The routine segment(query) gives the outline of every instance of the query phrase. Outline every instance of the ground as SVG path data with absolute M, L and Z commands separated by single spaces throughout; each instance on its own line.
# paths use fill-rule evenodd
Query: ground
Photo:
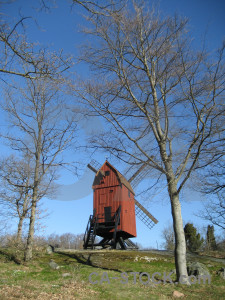
M 225 261 L 221 259 L 212 259 L 211 257 L 189 256 L 187 260 L 194 261 L 198 261 L 204 263 L 210 271 L 211 277 L 211 283 L 196 282 L 190 286 L 175 283 L 175 274 L 171 275 L 172 283 L 169 278 L 163 278 L 164 271 L 167 276 L 175 267 L 173 256 L 168 253 L 143 251 L 126 251 L 112 250 L 90 251 L 66 251 L 49 254 L 43 249 L 35 252 L 32 262 L 28 264 L 22 263 L 22 253 L 11 249 L 0 249 L 0 300 L 23 299 L 38 299 L 42 300 L 49 299 L 63 299 L 67 300 L 74 299 L 130 299 L 173 299 L 173 292 L 178 291 L 184 294 L 184 299 L 223 299 L 225 292 L 225 280 L 220 277 L 216 272 L 225 265 Z M 48 265 L 52 259 L 60 267 L 54 270 Z M 155 275 L 155 280 L 161 280 L 162 282 L 158 284 L 152 282 L 151 277 L 156 272 L 161 273 Z

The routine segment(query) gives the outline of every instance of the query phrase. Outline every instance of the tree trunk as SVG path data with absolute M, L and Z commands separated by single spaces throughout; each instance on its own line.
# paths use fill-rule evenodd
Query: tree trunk
M 175 238 L 175 261 L 176 269 L 177 281 L 182 283 L 189 284 L 187 271 L 186 256 L 186 244 L 182 218 L 180 201 L 179 200 L 179 196 L 177 192 L 177 186 L 176 181 L 170 180 L 168 182 L 168 189 L 170 197 L 172 214 L 173 219 L 173 223 Z
M 33 241 L 34 237 L 34 229 L 36 213 L 37 200 L 39 185 L 39 176 L 40 160 L 42 145 L 42 136 L 43 132 L 42 129 L 43 115 L 41 115 L 39 120 L 38 123 L 38 138 L 37 143 L 35 156 L 36 158 L 35 163 L 34 182 L 31 207 L 31 212 L 29 228 L 27 243 L 27 244 L 24 255 L 24 260 L 27 261 L 31 260 L 32 258 Z
M 177 181 L 173 171 L 171 156 L 168 156 L 166 152 L 166 146 L 164 142 L 159 145 L 160 149 L 160 152 L 162 160 L 164 163 L 166 171 L 167 184 L 168 188 L 168 192 L 170 197 L 172 216 L 173 220 L 173 224 L 175 239 L 175 259 L 176 273 L 177 281 L 188 285 L 190 284 L 188 278 L 187 270 L 186 255 L 186 243 L 182 218 L 180 201 L 177 186 Z
M 33 199 L 32 200 L 32 204 L 30 220 L 28 236 L 27 243 L 25 251 L 24 260 L 27 261 L 31 260 L 32 258 L 33 241 L 34 237 L 34 228 L 35 222 L 36 210 L 37 200 L 36 202 L 37 196 L 37 192 L 34 191 Z
M 33 193 L 32 197 L 31 210 L 30 220 L 28 236 L 26 250 L 25 249 L 24 260 L 27 261 L 28 261 L 32 259 L 32 251 L 33 247 L 34 231 L 35 221 L 36 213 L 37 199 L 39 184 L 39 167 L 40 159 L 41 147 L 41 143 L 42 131 L 40 127 L 39 128 L 39 134 L 37 146 L 36 159 L 35 167 L 34 182 Z
M 38 184 L 39 170 L 40 152 L 38 152 L 36 158 L 36 162 L 34 180 L 33 194 L 32 196 L 31 211 L 30 220 L 28 236 L 27 241 L 27 243 L 24 255 L 24 260 L 27 261 L 31 260 L 32 258 L 33 241 L 34 237 L 34 229 L 36 213 L 37 200 L 38 190 Z
M 17 232 L 16 243 L 16 245 L 19 245 L 22 241 L 22 230 L 24 218 L 24 216 L 21 216 L 19 220 Z
M 28 198 L 28 193 L 26 193 L 23 203 L 23 207 L 22 214 L 20 214 L 20 208 L 18 204 L 17 209 L 19 217 L 19 220 L 17 232 L 16 245 L 19 245 L 22 241 L 22 232 L 23 222 L 25 218 L 27 215 Z M 28 178 L 27 185 L 29 184 L 29 180 Z

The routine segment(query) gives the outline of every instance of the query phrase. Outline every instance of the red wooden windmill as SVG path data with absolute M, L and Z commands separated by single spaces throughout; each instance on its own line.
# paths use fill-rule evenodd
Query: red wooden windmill
M 90 216 L 84 237 L 84 249 L 91 248 L 93 249 L 96 246 L 119 248 L 123 249 L 136 247 L 134 243 L 128 238 L 136 237 L 136 218 L 135 214 L 151 229 L 158 221 L 134 198 L 135 194 L 130 182 L 139 175 L 143 168 L 139 169 L 131 178 L 130 180 L 126 180 L 124 176 L 107 161 L 101 166 L 96 161 L 92 161 L 92 163 L 87 166 L 96 173 L 92 187 L 94 192 L 93 201 L 93 215 Z M 95 243 L 95 237 L 98 236 L 103 237 L 99 243 Z

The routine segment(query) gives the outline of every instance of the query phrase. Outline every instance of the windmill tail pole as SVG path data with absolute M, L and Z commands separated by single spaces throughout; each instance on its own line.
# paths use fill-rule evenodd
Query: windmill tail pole
M 94 167 L 89 164 L 87 165 L 89 169 L 90 169 L 95 173 L 97 173 L 97 171 Z

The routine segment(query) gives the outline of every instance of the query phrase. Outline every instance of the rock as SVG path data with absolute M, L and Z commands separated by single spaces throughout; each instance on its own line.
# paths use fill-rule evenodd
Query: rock
M 54 247 L 52 245 L 48 245 L 46 249 L 47 254 L 52 254 L 54 251 Z
M 191 275 L 198 276 L 198 275 L 202 276 L 202 275 L 206 276 L 210 276 L 210 273 L 208 269 L 204 264 L 197 262 L 191 262 L 193 263 L 188 263 L 187 266 L 188 275 L 190 276 Z
M 219 274 L 222 279 L 225 279 L 225 268 L 221 268 L 218 272 L 217 270 L 217 274 Z
M 134 262 L 144 260 L 148 262 L 155 261 L 159 260 L 157 259 L 159 258 L 145 256 L 141 257 L 142 256 L 138 257 L 140 256 L 136 256 L 134 260 Z
M 67 277 L 71 276 L 71 273 L 64 273 L 63 272 L 62 277 Z
M 180 298 L 184 297 L 184 294 L 178 291 L 174 291 L 173 293 L 173 297 L 176 298 Z
M 49 265 L 51 268 L 56 270 L 60 268 L 59 265 L 52 260 L 49 262 Z

